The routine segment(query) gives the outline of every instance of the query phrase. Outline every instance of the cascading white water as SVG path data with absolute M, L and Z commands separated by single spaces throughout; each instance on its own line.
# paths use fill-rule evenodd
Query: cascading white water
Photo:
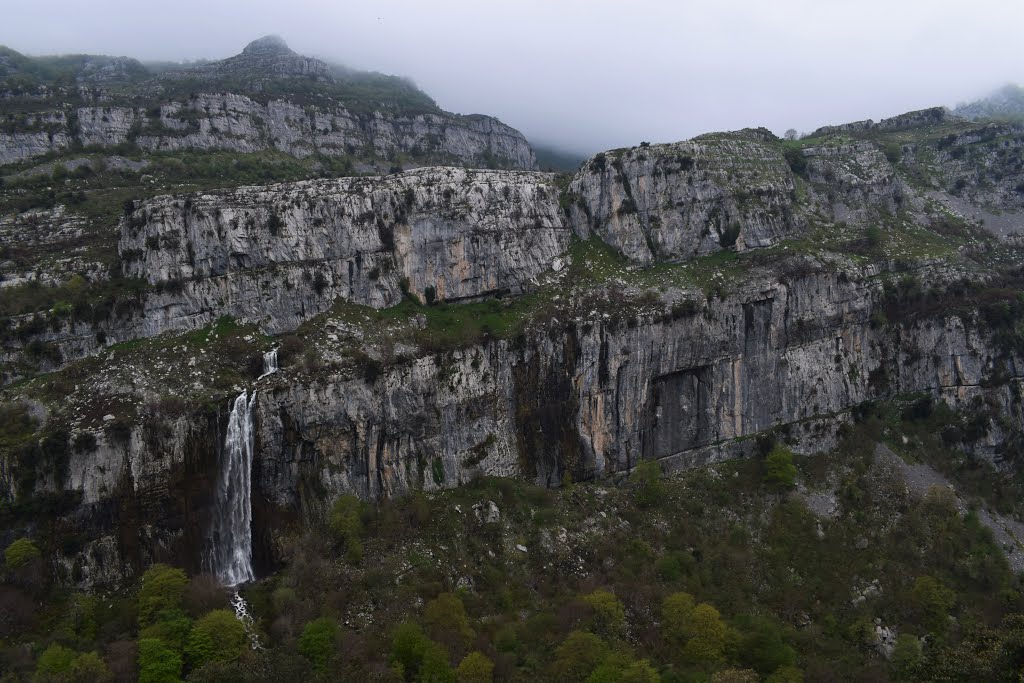
M 222 457 L 221 467 L 215 495 L 207 561 L 210 570 L 223 585 L 231 587 L 253 580 L 251 517 L 251 475 L 254 447 L 253 407 L 256 399 L 255 391 L 250 399 L 244 390 L 234 401 L 228 425 Z
M 261 642 L 255 628 L 254 620 L 251 614 L 247 603 L 237 590 L 232 596 L 231 602 L 235 612 L 236 618 L 242 623 L 249 638 L 251 649 L 255 650 L 262 649 Z
M 275 348 L 263 354 L 263 372 L 258 379 L 261 379 L 277 371 L 278 367 L 277 348 Z

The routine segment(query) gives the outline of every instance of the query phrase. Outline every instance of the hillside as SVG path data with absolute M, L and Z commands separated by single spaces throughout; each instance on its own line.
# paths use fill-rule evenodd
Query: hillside
M 599 152 L 568 174 L 538 171 L 523 137 L 491 118 L 447 115 L 406 81 L 338 70 L 267 37 L 225 61 L 158 69 L 114 58 L 29 59 L 3 53 L 10 102 L 0 208 L 0 514 L 5 560 L 0 596 L 0 672 L 12 680 L 711 681 L 1016 680 L 1024 609 L 1021 450 L 1024 443 L 1024 124 L 966 119 L 939 108 L 820 129 L 802 140 L 781 140 L 762 127 Z M 82 89 L 82 79 L 99 72 L 105 85 Z

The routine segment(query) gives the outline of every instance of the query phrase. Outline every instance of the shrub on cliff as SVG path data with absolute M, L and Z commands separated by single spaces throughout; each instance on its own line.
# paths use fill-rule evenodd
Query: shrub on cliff
M 764 479 L 767 484 L 780 490 L 787 490 L 794 487 L 798 472 L 793 462 L 793 454 L 791 450 L 781 445 L 776 445 L 765 459 L 766 470 Z
M 646 508 L 653 507 L 661 503 L 665 496 L 661 468 L 656 460 L 643 460 L 636 465 L 630 475 L 630 481 L 635 491 L 635 499 L 638 505 Z
M 793 173 L 800 176 L 806 176 L 807 166 L 806 158 L 803 154 L 802 150 L 798 148 L 790 148 L 785 150 L 784 155 L 785 159 Z
M 10 544 L 5 551 L 5 561 L 7 569 L 19 569 L 25 566 L 35 559 L 40 557 L 41 553 L 38 547 L 31 539 L 25 538 L 19 538 Z
M 350 494 L 339 497 L 334 503 L 330 516 L 329 524 L 332 532 L 338 541 L 344 544 L 346 553 L 346 559 L 353 564 L 357 564 L 362 560 L 363 550 L 361 539 L 364 528 L 362 517 L 364 507 L 361 501 L 355 496 Z
M 937 634 L 943 634 L 949 629 L 949 614 L 956 602 L 956 597 L 954 592 L 937 579 L 931 576 L 921 576 L 916 579 L 911 592 L 911 598 L 921 623 L 931 632 Z

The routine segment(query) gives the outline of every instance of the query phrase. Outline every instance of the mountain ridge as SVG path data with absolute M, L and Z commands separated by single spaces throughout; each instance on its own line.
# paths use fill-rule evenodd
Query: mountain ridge
M 408 79 L 346 68 L 294 53 L 279 37 L 265 37 L 248 44 L 239 54 L 221 60 L 150 71 L 135 59 L 85 56 L 29 58 L 5 48 L 0 63 L 0 95 L 9 111 L 0 131 L 0 166 L 95 145 L 100 147 L 133 146 L 145 151 L 226 149 L 242 152 L 276 149 L 300 158 L 318 155 L 350 159 L 350 163 L 379 171 L 406 164 L 453 163 L 470 166 L 535 169 L 535 154 L 522 133 L 484 114 L 460 115 L 446 112 Z

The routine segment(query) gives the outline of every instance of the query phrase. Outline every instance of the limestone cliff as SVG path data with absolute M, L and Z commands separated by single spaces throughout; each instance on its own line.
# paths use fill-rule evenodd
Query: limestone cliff
M 60 93 L 63 101 L 55 101 L 53 109 L 10 117 L 7 131 L 0 131 L 0 165 L 80 148 L 135 147 L 144 152 L 227 151 L 245 153 L 274 149 L 303 159 L 315 154 L 354 159 L 365 164 L 395 165 L 403 161 L 417 165 L 428 163 L 531 170 L 537 167 L 534 152 L 522 134 L 494 118 L 481 115 L 462 116 L 443 111 L 412 84 L 402 79 L 332 67 L 321 61 L 296 54 L 278 39 L 270 37 L 252 42 L 238 56 L 189 68 L 173 69 L 142 80 L 137 78 L 96 96 L 89 88 Z M 56 92 L 42 84 L 39 96 L 28 101 L 44 106 Z M 83 83 L 91 83 L 96 72 L 87 61 L 80 74 Z M 118 62 L 106 62 L 102 69 L 113 69 Z
M 1014 165 L 998 149 L 1015 149 L 1012 137 L 949 142 L 970 147 L 961 160 L 934 153 L 953 124 L 941 122 L 911 135 L 902 123 L 878 138 L 837 134 L 795 146 L 757 129 L 607 152 L 590 160 L 571 180 L 544 173 L 433 167 L 385 176 L 308 181 L 155 197 L 127 203 L 116 232 L 122 279 L 88 283 L 136 287 L 108 308 L 88 302 L 10 317 L 3 341 L 9 380 L 31 354 L 42 354 L 52 372 L 4 389 L 6 400 L 39 419 L 38 438 L 0 467 L 0 484 L 8 501 L 47 497 L 66 503 L 66 516 L 90 538 L 64 578 L 83 584 L 115 582 L 157 558 L 197 563 L 228 402 L 244 388 L 256 390 L 255 526 L 258 564 L 273 566 L 276 529 L 318 515 L 343 492 L 371 498 L 458 484 L 479 475 L 522 476 L 547 485 L 626 472 L 642 459 L 657 459 L 667 471 L 752 453 L 768 432 L 806 454 L 827 449 L 862 403 L 920 391 L 977 417 L 963 448 L 999 467 L 1007 467 L 1024 425 L 1021 402 L 1020 250 L 1013 244 L 1024 223 L 996 236 L 945 207 L 921 179 L 925 164 L 962 169 L 958 198 L 1013 205 Z M 970 159 L 1004 158 L 1006 172 L 997 183 L 984 182 L 985 165 L 968 173 Z M 261 353 L 280 346 L 283 370 L 262 378 Z M 1 224 L 3 237 L 23 224 Z
M 579 199 L 572 209 L 577 234 L 584 238 L 593 233 L 631 259 L 643 264 L 705 254 L 735 245 L 739 249 L 767 246 L 797 233 L 803 223 L 794 204 L 794 178 L 779 148 L 742 135 L 713 135 L 671 145 L 650 146 L 599 154 L 586 163 L 569 188 Z

